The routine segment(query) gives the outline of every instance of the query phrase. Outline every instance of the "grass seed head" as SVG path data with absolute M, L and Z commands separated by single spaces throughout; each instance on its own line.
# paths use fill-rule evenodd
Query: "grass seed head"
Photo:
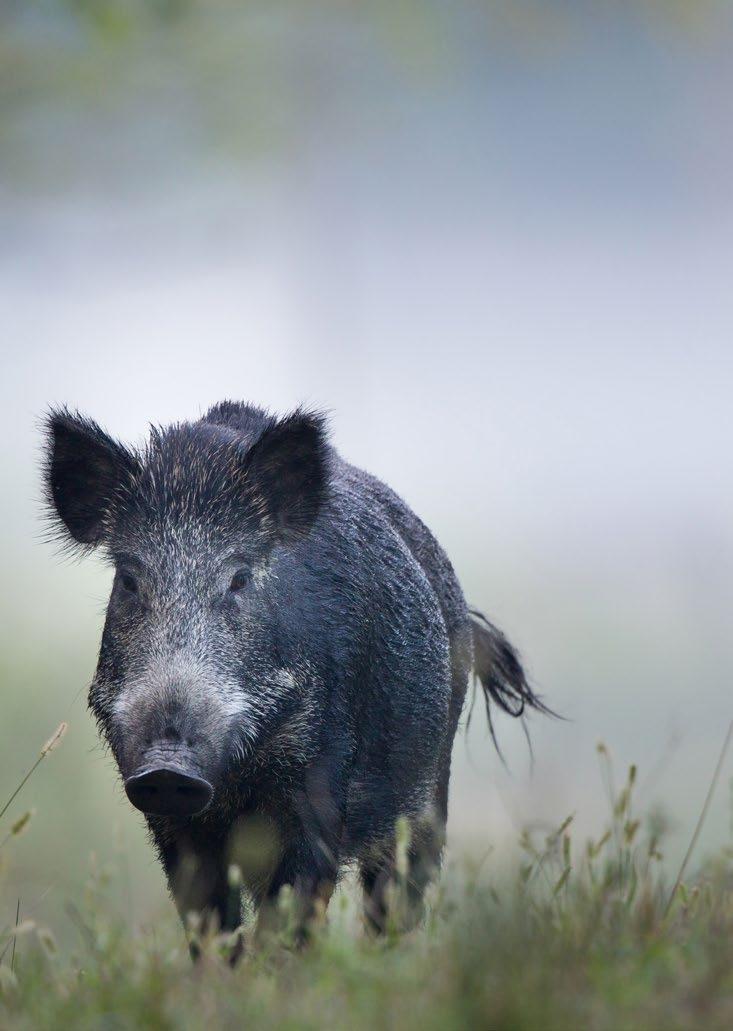
M 68 728 L 68 724 L 63 720 L 41 749 L 41 757 L 44 757 L 50 753 L 62 740 Z

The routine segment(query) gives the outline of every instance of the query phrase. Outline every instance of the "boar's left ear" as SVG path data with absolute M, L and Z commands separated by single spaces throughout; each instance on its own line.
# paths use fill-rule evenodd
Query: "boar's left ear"
M 92 549 L 103 540 L 106 522 L 119 490 L 128 484 L 138 469 L 138 461 L 130 451 L 107 435 L 95 422 L 62 408 L 50 411 L 46 421 L 48 440 L 45 473 L 46 496 L 52 513 L 57 517 L 74 542 Z
M 323 416 L 297 409 L 293 414 L 276 422 L 266 429 L 247 452 L 244 466 L 245 484 L 254 508 L 266 517 L 281 539 L 293 539 L 307 534 L 327 495 L 329 472 L 329 449 Z

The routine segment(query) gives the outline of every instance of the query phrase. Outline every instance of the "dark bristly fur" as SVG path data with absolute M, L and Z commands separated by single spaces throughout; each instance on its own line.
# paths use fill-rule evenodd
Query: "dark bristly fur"
M 528 685 L 516 653 L 501 632 L 466 604 L 452 566 L 433 536 L 401 499 L 378 479 L 346 463 L 329 444 L 323 417 L 300 409 L 281 420 L 251 405 L 223 401 L 197 422 L 152 429 L 147 447 L 135 452 L 116 442 L 90 420 L 61 408 L 48 415 L 47 499 L 67 540 L 84 551 L 100 545 L 116 568 L 90 704 L 123 776 L 130 799 L 144 811 L 180 912 L 197 911 L 230 929 L 239 924 L 242 903 L 226 872 L 235 864 L 261 913 L 262 928 L 281 887 L 293 886 L 303 927 L 326 902 L 343 864 L 359 861 L 368 923 L 382 929 L 395 862 L 395 825 L 404 816 L 410 827 L 408 894 L 412 919 L 419 915 L 424 887 L 440 864 L 447 816 L 451 750 L 472 668 L 482 685 L 491 726 L 491 704 L 517 717 L 527 708 L 548 711 Z

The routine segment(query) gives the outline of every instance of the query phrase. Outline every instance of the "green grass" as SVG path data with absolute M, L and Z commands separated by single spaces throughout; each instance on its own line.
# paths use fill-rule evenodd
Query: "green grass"
M 585 1028 L 733 1028 L 733 889 L 730 852 L 726 849 L 675 890 L 661 860 L 665 825 L 660 815 L 636 816 L 633 803 L 635 768 L 616 792 L 606 751 L 598 747 L 609 790 L 609 820 L 593 841 L 574 841 L 572 817 L 551 833 L 524 832 L 513 860 L 498 867 L 493 857 L 449 862 L 432 894 L 427 921 L 417 932 L 371 940 L 359 927 L 356 892 L 346 889 L 333 900 L 328 925 L 318 930 L 306 950 L 291 950 L 286 935 L 263 950 L 252 951 L 234 971 L 226 964 L 226 939 L 212 938 L 203 943 L 203 960 L 192 967 L 183 936 L 172 920 L 135 931 L 112 915 L 106 898 L 112 871 L 99 872 L 68 911 L 79 935 L 76 951 L 56 950 L 52 930 L 28 925 L 0 930 L 0 1028 L 9 1029 L 72 1028 L 305 1028 L 496 1029 Z M 17 952 L 11 973 L 10 958 L 14 940 Z

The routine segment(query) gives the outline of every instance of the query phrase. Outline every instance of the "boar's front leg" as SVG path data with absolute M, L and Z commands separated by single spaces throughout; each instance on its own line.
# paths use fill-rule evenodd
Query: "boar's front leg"
M 219 930 L 227 932 L 235 931 L 241 924 L 241 892 L 238 886 L 229 884 L 226 858 L 225 839 L 210 838 L 204 843 L 185 833 L 161 840 L 155 835 L 171 893 L 184 926 L 188 927 L 192 914 L 195 918 L 201 933 Z M 234 948 L 231 960 L 235 961 L 243 951 L 240 941 Z M 195 959 L 198 955 L 198 947 L 192 942 L 191 953 Z
M 330 851 L 311 850 L 311 843 L 305 841 L 284 854 L 266 890 L 259 901 L 256 940 L 261 943 L 290 922 L 297 946 L 306 945 L 314 928 L 323 918 L 336 882 L 338 864 L 335 855 Z M 293 889 L 293 909 L 289 912 L 281 912 L 278 907 L 280 893 L 285 886 Z
M 283 914 L 278 913 L 277 905 L 280 893 L 285 886 L 293 888 L 293 918 L 296 944 L 301 945 L 306 943 L 315 924 L 323 918 L 337 879 L 340 858 L 339 854 L 343 825 L 342 807 L 338 795 L 331 788 L 332 780 L 325 762 L 310 768 L 306 776 L 303 789 L 294 795 L 294 820 L 283 853 L 266 889 L 258 901 L 257 940 L 280 928 Z

